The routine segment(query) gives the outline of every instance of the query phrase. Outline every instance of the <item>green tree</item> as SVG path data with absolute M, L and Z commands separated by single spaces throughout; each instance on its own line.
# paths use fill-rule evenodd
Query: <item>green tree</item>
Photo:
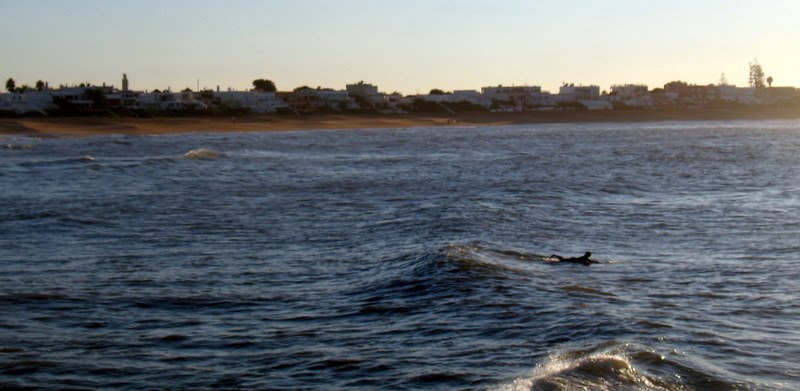
M 35 85 L 36 90 L 39 91 L 43 91 L 45 87 L 45 83 L 41 80 L 38 80 Z
M 446 94 L 443 90 L 436 88 L 430 90 L 429 95 L 444 95 Z
M 97 109 L 104 108 L 108 108 L 108 102 L 106 97 L 104 93 L 101 89 L 97 88 L 89 88 L 85 90 L 85 94 L 88 99 L 93 101 L 93 107 Z
M 769 76 L 766 80 L 770 88 L 771 88 L 773 81 L 774 80 L 772 76 Z
M 683 88 L 688 87 L 688 83 L 681 81 L 673 81 L 666 84 L 665 85 L 665 90 L 676 88 Z
M 252 83 L 256 91 L 271 92 L 276 92 L 276 88 L 275 84 L 271 80 L 265 79 L 255 79 Z
M 8 92 L 14 92 L 16 88 L 16 84 L 13 78 L 9 78 L 6 83 L 6 88 Z
M 754 62 L 749 64 L 750 72 L 749 78 L 749 82 L 750 86 L 758 89 L 765 87 L 765 82 L 764 78 L 765 74 L 761 66 L 756 59 Z
M 213 90 L 207 89 L 205 89 L 200 91 L 200 96 L 203 100 L 204 99 L 210 100 L 214 98 L 214 94 Z
M 308 90 L 312 89 L 312 88 L 306 85 L 302 86 L 301 86 L 294 89 L 293 91 L 296 92 L 303 90 Z
M 412 104 L 412 109 L 417 112 L 440 113 L 445 113 L 449 110 L 443 105 L 439 103 L 435 102 L 427 101 L 420 98 L 415 98 Z

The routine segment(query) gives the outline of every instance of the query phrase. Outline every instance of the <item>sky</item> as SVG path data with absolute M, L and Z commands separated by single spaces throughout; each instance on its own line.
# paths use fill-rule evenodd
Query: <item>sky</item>
M 730 84 L 748 85 L 748 64 L 756 58 L 776 85 L 800 85 L 800 0 L 580 0 L 558 1 L 509 0 L 225 0 L 0 0 L 2 35 L 0 42 L 0 79 L 14 78 L 18 86 L 44 80 L 52 86 L 85 82 L 120 86 L 122 74 L 127 73 L 132 90 L 195 88 L 220 88 L 248 89 L 255 78 L 273 79 L 280 91 L 304 85 L 343 89 L 345 84 L 360 81 L 375 84 L 384 92 L 424 93 L 431 89 L 473 89 L 493 85 L 537 85 L 556 93 L 561 83 L 594 84 L 606 90 L 611 84 L 642 83 L 654 88 L 676 79 L 699 84 L 718 83 L 723 72 Z

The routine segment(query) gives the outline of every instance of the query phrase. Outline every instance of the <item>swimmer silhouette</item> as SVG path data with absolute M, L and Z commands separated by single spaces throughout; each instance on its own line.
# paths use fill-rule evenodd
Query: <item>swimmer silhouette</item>
M 591 252 L 586 252 L 583 256 L 574 258 L 564 258 L 560 256 L 555 254 L 551 255 L 552 258 L 556 258 L 559 262 L 576 263 L 582 264 L 587 266 L 593 263 L 598 263 L 600 262 L 590 259 L 591 255 Z

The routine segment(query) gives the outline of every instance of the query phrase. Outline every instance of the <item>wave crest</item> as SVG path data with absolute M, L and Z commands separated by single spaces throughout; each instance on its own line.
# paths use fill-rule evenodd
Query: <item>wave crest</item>
M 721 380 L 696 368 L 648 350 L 638 349 L 633 344 L 610 342 L 585 350 L 577 350 L 550 354 L 544 361 L 536 366 L 528 375 L 517 378 L 511 382 L 497 387 L 495 391 L 571 390 L 576 389 L 599 390 L 687 390 L 705 389 L 734 390 L 739 388 L 737 384 Z
M 227 157 L 226 154 L 209 149 L 203 148 L 198 148 L 200 149 L 195 149 L 188 152 L 182 156 L 186 159 L 199 160 L 211 160 L 223 158 Z
M 388 288 L 397 289 L 404 286 L 430 285 L 437 290 L 442 290 L 450 286 L 460 287 L 472 281 L 481 282 L 489 280 L 502 280 L 523 274 L 527 275 L 540 272 L 530 266 L 543 265 L 552 263 L 552 259 L 544 255 L 524 253 L 508 250 L 497 250 L 475 243 L 464 243 L 446 245 L 430 251 L 413 252 L 405 253 L 386 261 L 387 268 L 376 269 L 376 278 L 369 279 L 370 287 L 361 287 L 361 291 L 374 291 Z M 597 291 L 596 294 L 611 295 Z
M 368 304 L 385 300 L 421 298 L 430 298 L 440 296 L 449 296 L 472 285 L 483 285 L 488 280 L 504 280 L 515 273 L 514 268 L 488 254 L 482 254 L 482 247 L 475 245 L 448 245 L 432 251 L 413 252 L 402 254 L 384 263 L 389 267 L 374 269 L 375 276 L 366 279 L 365 284 L 355 287 L 353 291 L 366 296 Z

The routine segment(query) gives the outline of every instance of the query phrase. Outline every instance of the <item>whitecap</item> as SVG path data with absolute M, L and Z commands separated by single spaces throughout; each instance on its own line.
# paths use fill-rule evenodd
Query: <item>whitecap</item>
M 661 389 L 643 377 L 638 375 L 636 371 L 624 357 L 608 355 L 596 355 L 574 361 L 561 359 L 552 359 L 541 365 L 536 367 L 530 375 L 516 379 L 508 384 L 500 386 L 496 390 L 508 391 L 527 390 L 574 389 L 613 390 L 622 388 L 641 389 Z
M 210 160 L 228 157 L 223 153 L 219 152 L 209 149 L 204 148 L 200 148 L 189 151 L 183 157 L 187 159 L 202 160 Z

